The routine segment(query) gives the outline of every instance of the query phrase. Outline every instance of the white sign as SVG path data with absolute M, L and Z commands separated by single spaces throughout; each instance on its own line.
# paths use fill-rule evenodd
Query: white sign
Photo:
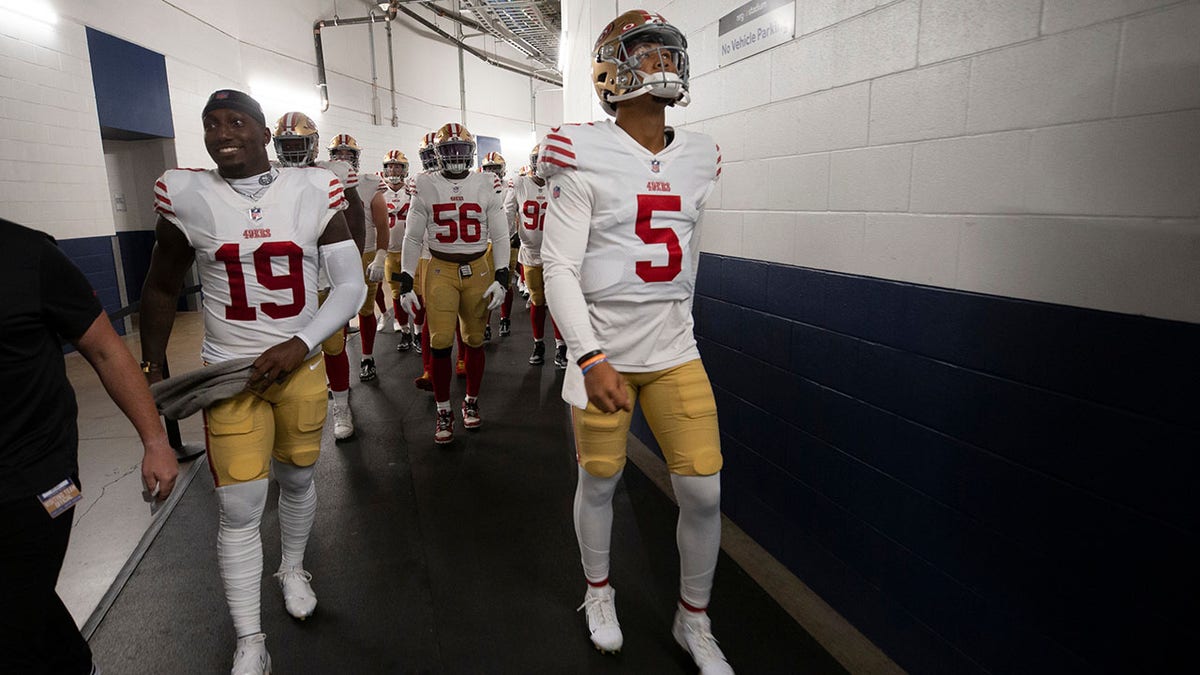
M 719 65 L 724 66 L 791 40 L 794 36 L 795 0 L 751 0 L 719 19 L 718 29 Z

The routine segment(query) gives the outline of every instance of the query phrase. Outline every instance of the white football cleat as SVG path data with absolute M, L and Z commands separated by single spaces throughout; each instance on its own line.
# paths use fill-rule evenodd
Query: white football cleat
M 280 569 L 274 576 L 279 580 L 288 613 L 295 618 L 302 620 L 312 615 L 317 604 L 317 599 L 310 585 L 312 574 L 298 567 Z
M 354 434 L 354 427 L 352 414 L 348 402 L 342 403 L 334 398 L 333 405 L 334 435 L 336 440 L 343 440 L 347 439 Z
M 231 675 L 271 675 L 271 660 L 265 645 L 265 633 L 259 633 L 238 639 Z
M 706 612 L 691 612 L 679 606 L 675 616 L 672 632 L 677 643 L 692 656 L 702 675 L 733 675 L 734 672 L 725 657 L 712 633 L 710 620 Z
M 577 610 L 585 610 L 591 640 L 596 649 L 605 653 L 619 652 L 623 645 L 623 636 L 616 616 L 615 605 L 615 590 L 608 584 L 599 588 L 589 585 L 583 603 Z

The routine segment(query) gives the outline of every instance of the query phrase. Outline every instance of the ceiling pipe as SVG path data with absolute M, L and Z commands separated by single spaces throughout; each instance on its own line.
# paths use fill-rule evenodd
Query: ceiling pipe
M 375 16 L 372 12 L 371 16 L 342 19 L 337 17 L 327 20 L 316 20 L 313 25 L 314 41 L 318 74 L 318 86 L 321 103 L 321 112 L 326 112 L 330 104 L 328 93 L 328 88 L 321 36 L 321 32 L 323 28 L 386 22 L 395 17 L 396 6 L 394 4 L 388 8 L 387 14 L 380 16 Z
M 453 43 L 460 45 L 464 51 L 495 67 L 558 86 L 562 86 L 562 80 L 549 78 L 532 71 L 508 65 L 493 58 L 489 55 L 459 41 L 433 23 L 405 7 L 393 5 L 392 7 L 416 21 L 428 29 Z M 472 28 L 483 29 L 477 23 L 464 18 L 462 24 Z M 432 7 L 453 20 L 458 21 L 449 11 L 435 6 Z

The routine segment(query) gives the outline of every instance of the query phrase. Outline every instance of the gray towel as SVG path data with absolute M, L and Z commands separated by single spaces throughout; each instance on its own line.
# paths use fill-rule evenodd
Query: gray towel
M 256 358 L 244 357 L 210 365 L 178 376 L 174 376 L 151 385 L 150 389 L 158 409 L 165 418 L 176 420 L 186 418 L 219 401 L 232 397 L 244 390 L 252 372 L 252 365 Z

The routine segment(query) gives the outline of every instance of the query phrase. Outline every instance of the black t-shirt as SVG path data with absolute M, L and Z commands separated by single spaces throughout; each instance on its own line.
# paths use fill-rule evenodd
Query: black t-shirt
M 0 380 L 5 386 L 0 398 L 0 503 L 41 493 L 77 471 L 77 407 L 74 392 L 66 376 L 60 337 L 73 342 L 82 336 L 103 310 L 86 278 L 60 250 L 49 235 L 0 219 Z

